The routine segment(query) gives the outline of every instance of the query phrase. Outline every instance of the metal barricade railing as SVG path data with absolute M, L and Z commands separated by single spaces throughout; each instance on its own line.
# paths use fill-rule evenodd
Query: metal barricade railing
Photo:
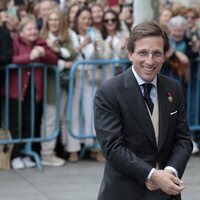
M 5 80 L 1 82 L 1 114 L 1 126 L 5 131 L 5 139 L 0 140 L 0 145 L 25 143 L 25 147 L 23 153 L 27 155 L 32 156 L 36 163 L 37 169 L 42 170 L 39 154 L 33 151 L 32 146 L 33 143 L 39 143 L 51 140 L 57 137 L 59 132 L 59 105 L 60 87 L 59 72 L 56 66 L 48 65 L 41 63 L 33 63 L 35 64 L 17 65 L 13 64 L 5 66 L 0 68 L 1 75 Z M 42 82 L 41 86 L 43 90 L 41 100 L 43 113 L 44 129 L 46 129 L 46 106 L 48 99 L 47 100 L 48 77 L 49 71 L 54 74 L 55 80 L 55 84 L 54 88 L 50 88 L 56 92 L 55 104 L 57 112 L 56 115 L 56 127 L 52 134 L 47 136 L 44 130 L 44 134 L 36 133 L 34 117 L 36 113 L 35 109 L 36 87 L 37 71 L 39 70 L 42 78 Z M 18 80 L 11 83 L 18 85 L 14 87 L 18 90 L 18 96 L 17 100 L 18 104 L 16 109 L 17 111 L 17 121 L 18 137 L 9 139 L 8 134 L 10 129 L 9 118 L 9 113 L 10 105 L 9 101 L 13 98 L 10 90 L 11 86 L 10 84 L 13 79 Z M 24 73 L 28 73 L 30 77 L 28 86 L 25 87 L 29 87 L 30 97 L 30 116 L 23 116 L 22 112 L 23 108 L 23 85 L 22 85 Z M 31 119 L 30 126 L 30 131 L 29 136 L 25 137 L 22 136 L 22 132 L 23 126 L 22 122 L 24 117 L 28 117 Z M 42 124 L 38 124 L 39 127 Z M 11 138 L 12 136 L 12 130 L 11 132 Z
M 99 84 L 103 82 L 109 78 L 115 75 L 119 72 L 124 71 L 127 67 L 131 66 L 130 61 L 126 60 L 95 60 L 93 61 L 85 61 L 75 62 L 72 67 L 70 71 L 69 93 L 68 100 L 68 112 L 67 116 L 68 128 L 68 132 L 75 138 L 82 140 L 93 139 L 94 141 L 91 147 L 89 144 L 88 148 L 93 148 L 95 145 L 98 146 L 94 129 L 93 120 L 93 99 L 95 91 Z M 191 65 L 196 67 L 196 72 L 191 71 L 191 78 L 187 84 L 186 99 L 186 112 L 188 119 L 191 131 L 200 130 L 199 113 L 200 107 L 199 103 L 200 99 L 200 62 L 197 58 Z M 194 108 L 194 122 L 191 121 L 191 105 L 195 105 Z M 195 85 L 194 90 L 191 90 L 191 85 Z M 180 84 L 183 81 L 179 78 Z M 196 78 L 192 77 L 195 73 Z
M 1 98 L 4 102 L 1 111 L 4 111 L 1 127 L 5 128 L 5 138 L 7 139 L 0 140 L 0 145 L 9 144 L 25 143 L 26 145 L 23 152 L 28 155 L 32 156 L 35 160 L 38 170 L 42 169 L 39 155 L 32 150 L 32 144 L 38 142 L 40 143 L 46 141 L 52 140 L 58 136 L 59 132 L 59 122 L 60 110 L 59 106 L 60 86 L 59 73 L 58 69 L 54 66 L 37 63 L 36 64 L 22 65 L 9 65 L 0 68 L 1 76 L 3 74 L 5 86 L 5 93 L 2 97 L 2 91 L 1 92 Z M 68 131 L 71 136 L 79 140 L 84 142 L 85 145 L 81 153 L 81 157 L 83 156 L 87 148 L 98 148 L 98 144 L 94 128 L 93 119 L 93 98 L 97 87 L 106 80 L 126 70 L 131 65 L 129 60 L 123 59 L 125 60 L 101 60 L 79 61 L 74 63 L 70 70 L 68 104 L 67 117 Z M 35 70 L 39 68 L 43 73 L 43 115 L 44 121 L 43 125 L 46 130 L 46 105 L 48 100 L 47 98 L 48 78 L 49 70 L 53 72 L 55 76 L 55 86 L 50 90 L 55 90 L 55 104 L 57 112 L 56 113 L 56 127 L 53 133 L 49 137 L 45 133 L 36 137 L 34 126 L 34 120 L 31 122 L 30 137 L 23 138 L 20 132 L 22 119 L 21 116 L 22 105 L 19 100 L 18 105 L 19 137 L 15 139 L 9 139 L 8 133 L 9 129 L 9 89 L 10 75 L 14 69 L 17 71 L 19 91 L 18 89 L 19 99 L 22 95 L 22 78 L 23 70 L 29 69 L 30 75 L 30 91 L 31 95 L 30 102 L 31 100 L 30 107 L 32 119 L 35 111 L 34 105 L 35 91 Z M 200 112 L 200 60 L 196 59 L 191 65 L 190 79 L 187 86 L 186 99 L 186 111 L 191 131 L 200 130 L 199 114 Z M 2 90 L 2 84 L 0 89 Z
M 200 131 L 200 57 L 199 57 L 196 59 L 191 61 L 190 70 L 190 77 L 189 81 L 187 85 L 186 102 L 186 110 L 187 116 L 191 131 Z
M 161 73 L 170 77 L 178 80 L 183 89 L 185 97 L 186 105 L 186 113 L 189 125 L 191 132 L 196 131 L 200 131 L 200 57 L 197 58 L 190 61 L 189 72 L 189 79 L 188 81 L 184 81 L 181 77 L 174 73 L 174 70 L 168 66 L 167 70 L 163 66 L 163 70 L 162 68 Z
M 125 70 L 130 65 L 130 61 L 126 59 L 122 60 L 97 60 L 83 61 L 75 62 L 71 68 L 70 73 L 70 77 L 69 88 L 67 120 L 68 126 L 68 131 L 70 135 L 82 141 L 84 140 L 84 147 L 81 152 L 81 158 L 85 152 L 86 148 L 98 148 L 98 143 L 97 141 L 93 123 L 93 99 L 95 91 L 99 84 L 103 83 L 106 80 L 119 73 Z

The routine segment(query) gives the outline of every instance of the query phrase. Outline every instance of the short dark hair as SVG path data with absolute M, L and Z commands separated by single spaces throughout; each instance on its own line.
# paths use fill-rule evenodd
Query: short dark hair
M 169 42 L 167 34 L 163 28 L 157 23 L 153 21 L 144 21 L 137 25 L 133 28 L 132 29 L 129 36 L 127 47 L 128 52 L 129 52 L 133 53 L 135 49 L 135 42 L 140 39 L 151 36 L 160 36 L 163 38 L 164 42 L 164 53 L 166 53 L 169 49 Z

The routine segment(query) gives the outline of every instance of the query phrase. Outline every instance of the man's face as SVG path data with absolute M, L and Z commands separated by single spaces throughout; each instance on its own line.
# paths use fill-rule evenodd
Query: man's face
M 156 76 L 159 72 L 162 66 L 165 59 L 164 51 L 164 41 L 162 37 L 158 36 L 150 36 L 137 40 L 135 43 L 135 50 L 133 53 L 129 52 L 129 58 L 133 65 L 135 70 L 140 77 L 146 82 L 151 82 Z

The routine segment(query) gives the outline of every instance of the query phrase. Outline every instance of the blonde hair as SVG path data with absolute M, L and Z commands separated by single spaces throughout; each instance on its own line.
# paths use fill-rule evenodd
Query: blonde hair
M 69 35 L 68 26 L 65 18 L 63 14 L 60 10 L 61 9 L 55 8 L 51 10 L 50 10 L 46 18 L 45 19 L 41 32 L 41 36 L 44 38 L 48 38 L 49 27 L 48 23 L 49 19 L 52 14 L 56 14 L 58 16 L 59 20 L 59 31 L 58 36 L 60 40 L 61 44 L 62 43 L 69 41 Z
M 29 14 L 29 15 L 23 18 L 22 19 L 19 24 L 18 27 L 18 32 L 24 31 L 23 30 L 24 28 L 27 24 L 32 23 L 34 23 L 37 27 L 36 19 L 34 15 Z

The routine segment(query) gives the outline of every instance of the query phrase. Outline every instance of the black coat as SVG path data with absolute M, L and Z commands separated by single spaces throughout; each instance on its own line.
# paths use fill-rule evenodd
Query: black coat
M 6 64 L 12 63 L 12 57 L 13 51 L 12 40 L 9 32 L 5 27 L 1 26 L 0 27 L 0 91 L 3 84 L 4 84 L 5 76 L 5 70 L 1 69 L 1 65 L 2 66 Z M 0 111 L 1 109 L 1 97 L 0 99 Z M 0 119 L 1 121 L 1 117 L 0 115 Z M 0 114 L 1 116 L 1 111 Z M 0 92 L 1 94 L 1 90 Z
M 12 56 L 13 52 L 12 39 L 8 30 L 4 27 L 0 26 L 0 64 L 1 66 L 9 63 L 12 63 Z
M 104 174 L 98 198 L 98 200 L 141 200 L 146 199 L 147 187 L 146 189 L 145 182 L 150 171 L 158 163 L 160 169 L 164 169 L 167 166 L 172 166 L 178 171 L 179 177 L 182 177 L 185 168 L 191 154 L 192 148 L 191 140 L 188 126 L 186 121 L 184 107 L 184 99 L 180 88 L 178 82 L 162 75 L 158 75 L 157 86 L 159 114 L 159 138 L 157 146 L 155 136 L 153 125 L 146 106 L 139 86 L 130 68 L 124 73 L 108 81 L 99 87 L 95 95 L 94 104 L 94 113 L 96 133 L 104 155 L 106 159 Z M 158 199 L 165 199 L 167 195 L 160 191 L 161 196 L 154 198 L 149 198 L 153 200 Z

